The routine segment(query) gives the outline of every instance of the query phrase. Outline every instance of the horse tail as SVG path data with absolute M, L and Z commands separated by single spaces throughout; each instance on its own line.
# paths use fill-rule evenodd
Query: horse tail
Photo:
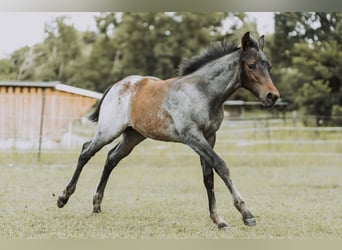
M 99 115 L 101 106 L 104 99 L 113 85 L 109 87 L 108 87 L 105 91 L 102 97 L 98 103 L 93 113 L 89 116 L 89 120 L 94 122 L 98 122 Z

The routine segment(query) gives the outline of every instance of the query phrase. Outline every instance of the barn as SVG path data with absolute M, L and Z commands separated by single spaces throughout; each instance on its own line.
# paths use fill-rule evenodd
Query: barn
M 22 141 L 31 142 L 35 145 L 40 144 L 42 140 L 52 140 L 58 142 L 67 131 L 72 123 L 83 115 L 101 98 L 102 94 L 97 92 L 75 87 L 57 82 L 35 82 L 13 81 L 0 81 L 0 141 Z

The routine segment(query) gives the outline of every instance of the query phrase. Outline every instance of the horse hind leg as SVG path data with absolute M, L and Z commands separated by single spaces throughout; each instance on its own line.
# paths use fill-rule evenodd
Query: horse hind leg
M 99 183 L 97 187 L 96 192 L 93 198 L 93 213 L 101 213 L 101 205 L 105 188 L 109 177 L 112 171 L 122 159 L 129 155 L 135 146 L 141 142 L 146 138 L 132 128 L 127 128 L 123 134 L 122 140 L 109 152 Z
M 85 143 L 84 142 L 82 149 L 80 156 L 79 156 L 77 165 L 73 175 L 71 179 L 67 185 L 61 196 L 58 197 L 57 204 L 58 207 L 61 208 L 67 203 L 70 197 L 75 191 L 78 180 L 83 168 L 93 155 L 94 155 L 105 145 L 93 143 L 93 141 L 89 141 Z
M 122 130 L 113 130 L 109 133 L 104 133 L 100 126 L 95 136 L 92 140 L 87 142 L 83 144 L 82 150 L 78 159 L 77 165 L 71 179 L 64 190 L 61 196 L 59 196 L 57 201 L 57 205 L 59 208 L 63 208 L 68 201 L 70 197 L 75 191 L 77 183 L 83 168 L 92 157 L 104 146 L 110 143 L 122 133 Z

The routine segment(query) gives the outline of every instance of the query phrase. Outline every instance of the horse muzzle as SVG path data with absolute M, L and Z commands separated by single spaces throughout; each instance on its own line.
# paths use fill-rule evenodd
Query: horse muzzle
M 266 94 L 262 101 L 265 106 L 269 107 L 274 106 L 276 102 L 279 98 L 279 93 L 277 92 L 271 92 L 271 91 L 267 93 Z

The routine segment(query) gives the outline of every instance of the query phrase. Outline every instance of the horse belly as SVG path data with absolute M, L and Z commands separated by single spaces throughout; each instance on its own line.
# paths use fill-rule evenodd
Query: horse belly
M 156 113 L 151 112 L 143 109 L 138 111 L 140 113 L 135 115 L 131 118 L 132 122 L 132 127 L 140 133 L 146 137 L 153 139 L 164 141 L 178 141 L 174 131 L 173 127 L 171 123 L 171 119 L 160 111 L 156 111 Z

